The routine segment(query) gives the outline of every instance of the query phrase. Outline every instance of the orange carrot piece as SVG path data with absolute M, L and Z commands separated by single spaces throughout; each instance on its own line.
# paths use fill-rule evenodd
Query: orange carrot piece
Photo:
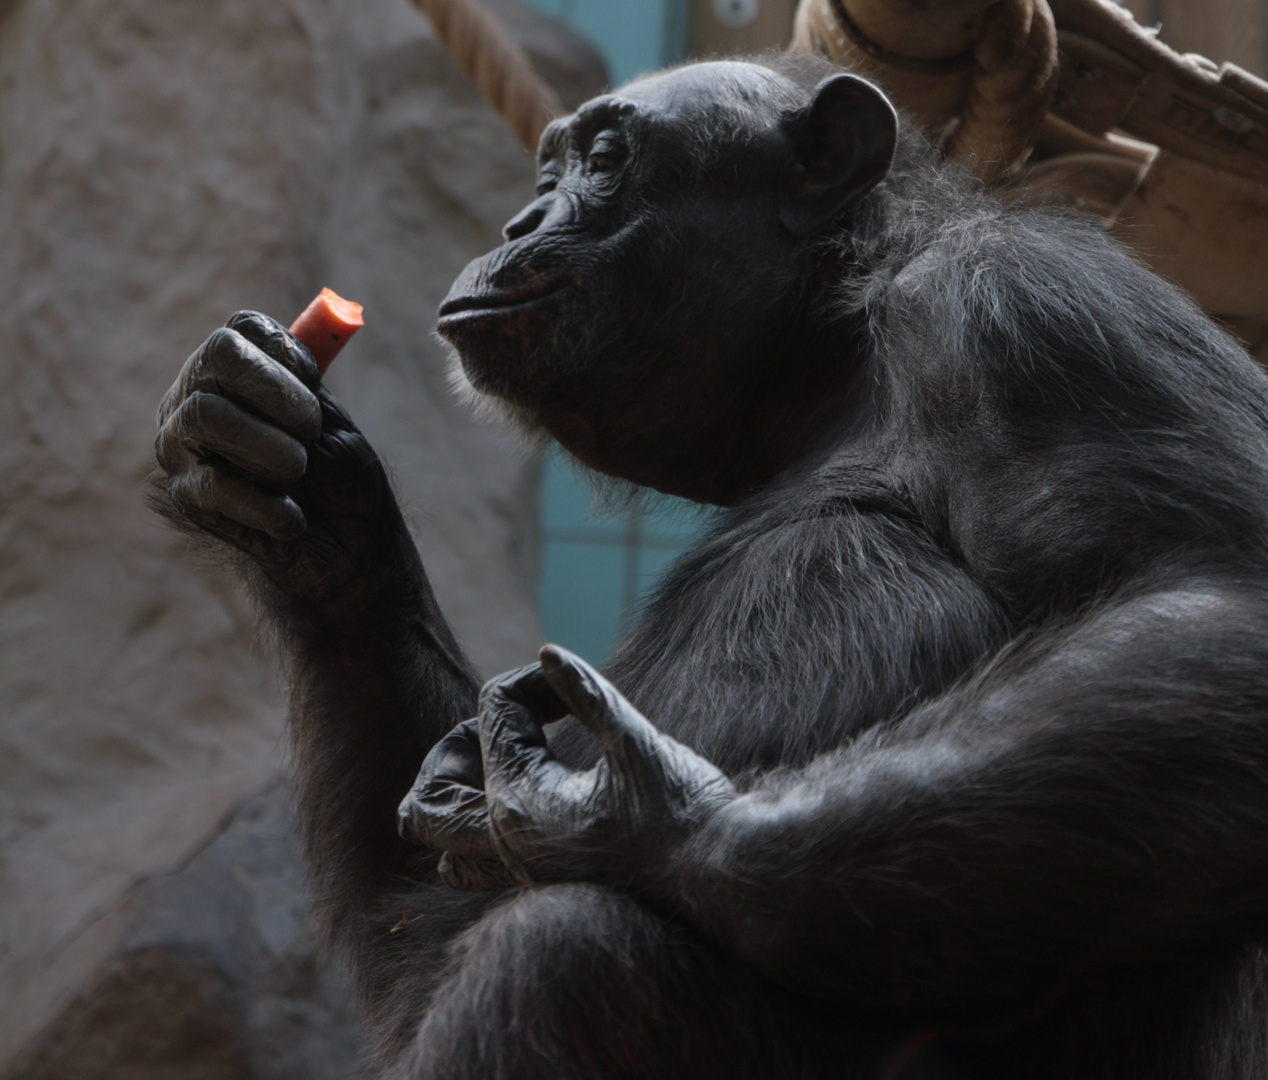
M 344 299 L 329 288 L 323 288 L 290 327 L 291 333 L 309 349 L 323 375 L 343 347 L 364 324 L 361 304 Z

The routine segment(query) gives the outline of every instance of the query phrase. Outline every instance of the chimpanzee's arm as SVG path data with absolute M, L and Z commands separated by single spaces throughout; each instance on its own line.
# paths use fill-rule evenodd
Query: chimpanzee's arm
M 293 734 L 300 782 L 301 814 L 325 923 L 364 963 L 392 942 L 386 932 L 402 911 L 385 899 L 431 871 L 434 858 L 397 838 L 394 811 L 430 746 L 475 710 L 477 683 L 445 623 L 379 460 L 345 412 L 321 386 L 312 358 L 274 321 L 250 312 L 237 314 L 190 358 L 160 409 L 157 453 L 166 473 L 157 495 L 158 508 L 188 532 L 208 534 L 229 545 L 271 619 L 289 663 Z
M 1186 946 L 1268 928 L 1268 598 L 1251 586 L 1197 582 L 1112 603 L 1081 624 L 1037 639 L 995 662 L 981 677 L 813 766 L 725 804 L 677 850 L 667 873 L 649 888 L 681 915 L 779 977 L 876 1002 L 936 1005 L 1005 998 L 1088 963 L 1173 954 Z
M 1014 999 L 1089 963 L 1155 956 L 1268 926 L 1268 599 L 1248 586 L 1196 581 L 1109 601 L 1079 623 L 1045 632 L 994 660 L 976 679 L 933 698 L 899 721 L 875 727 L 848 747 L 740 793 L 717 767 L 654 728 L 611 684 L 579 660 L 555 649 L 540 667 L 509 674 L 485 687 L 478 730 L 489 809 L 483 823 L 430 811 L 456 803 L 425 777 L 403 809 L 413 835 L 468 856 L 493 850 L 520 880 L 602 880 L 648 897 L 787 982 L 870 1003 L 939 1006 Z M 549 753 L 538 720 L 559 714 L 552 693 L 594 733 L 604 755 L 592 770 L 572 770 Z M 921 590 L 908 566 L 905 590 L 888 594 L 891 604 L 920 605 L 934 630 L 942 597 L 933 574 Z M 727 700 L 726 689 L 705 684 L 696 700 L 677 699 L 678 708 Z M 748 727 L 787 722 L 783 716 L 760 715 Z M 883 569 L 858 578 L 860 585 L 886 582 Z M 856 598 L 851 614 L 866 615 L 866 598 Z M 860 639 L 880 630 L 857 625 Z M 773 664 L 769 680 L 787 679 Z
M 686 786 L 711 788 L 714 765 L 736 775 L 768 766 L 803 762 L 941 692 L 997 649 L 1009 635 L 1007 617 L 979 583 L 908 515 L 860 510 L 857 505 L 897 500 L 871 471 L 855 470 L 848 497 L 810 505 L 800 492 L 757 513 L 733 515 L 681 561 L 609 669 L 610 679 L 660 726 L 656 745 L 679 747 L 669 733 L 693 747 L 680 761 L 711 759 Z M 433 749 L 400 813 L 403 835 L 463 858 L 503 863 L 511 881 L 574 879 L 627 883 L 646 876 L 698 818 L 687 792 L 654 791 L 601 760 L 594 772 L 579 772 L 562 762 L 593 761 L 576 727 L 546 744 L 541 725 L 576 709 L 585 706 L 545 684 L 538 665 L 491 680 L 482 695 L 479 719 L 464 724 Z M 447 880 L 462 888 L 486 886 L 493 879 L 449 874 Z

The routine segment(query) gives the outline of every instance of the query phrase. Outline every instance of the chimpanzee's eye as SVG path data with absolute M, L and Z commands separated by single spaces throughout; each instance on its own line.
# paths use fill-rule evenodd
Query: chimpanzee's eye
M 559 171 L 556 165 L 549 165 L 541 171 L 538 177 L 535 192 L 539 197 L 556 189 L 559 179 Z
M 626 150 L 621 140 L 610 133 L 605 132 L 599 134 L 591 144 L 585 158 L 585 172 L 589 175 L 609 176 L 618 171 L 626 156 Z

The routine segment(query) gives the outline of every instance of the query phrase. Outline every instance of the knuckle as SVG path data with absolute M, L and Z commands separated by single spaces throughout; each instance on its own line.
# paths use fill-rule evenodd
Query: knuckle
M 283 449 L 278 465 L 278 477 L 281 482 L 289 484 L 298 482 L 302 480 L 307 470 L 308 461 L 306 452 L 302 446 L 292 442 Z
M 205 478 L 201 475 L 204 470 L 198 469 L 175 476 L 169 488 L 170 498 L 177 507 L 187 512 L 207 509 L 206 488 Z
M 498 791 L 496 795 L 491 794 L 488 798 L 488 817 L 491 828 L 500 841 L 513 850 L 528 841 L 532 818 L 519 794 L 508 785 Z
M 162 398 L 158 407 L 156 416 L 158 427 L 163 427 L 183 402 L 187 377 L 185 367 L 181 373 Z
M 245 339 L 235 330 L 225 327 L 215 329 L 208 337 L 204 347 L 205 355 L 209 358 L 218 359 L 222 358 L 237 359 L 244 354 Z
M 217 503 L 223 493 L 224 484 L 218 471 L 209 466 L 201 466 L 190 474 L 189 481 L 194 493 L 199 500 L 207 504 Z
M 188 435 L 204 434 L 213 425 L 216 417 L 215 396 L 201 391 L 195 391 L 189 395 L 181 409 L 181 426 Z
M 505 680 L 499 676 L 488 680 L 484 683 L 480 691 L 478 700 L 482 715 L 487 709 L 500 707 L 506 700 Z
M 168 488 L 168 494 L 173 504 L 182 509 L 188 509 L 189 492 L 184 477 L 176 475 L 172 480 Z
M 270 316 L 254 310 L 245 309 L 234 313 L 226 322 L 225 328 L 237 333 L 263 351 L 270 352 L 271 346 L 285 334 L 285 328 Z
M 226 320 L 226 328 L 237 330 L 245 326 L 264 325 L 267 317 L 253 310 L 247 309 L 238 310 Z
M 279 522 L 276 527 L 275 534 L 278 539 L 288 540 L 297 538 L 303 534 L 307 528 L 307 522 L 304 514 L 300 507 L 292 500 L 284 497 L 280 503 L 278 511 Z
M 198 361 L 196 385 L 214 384 L 223 379 L 231 378 L 238 374 L 249 361 L 246 341 L 235 331 L 225 328 L 218 328 L 208 337 L 197 357 Z
M 173 431 L 173 424 L 164 424 L 155 439 L 155 455 L 158 463 L 169 475 L 177 472 L 189 463 L 190 457 L 183 444 Z
M 503 702 L 515 699 L 514 689 L 523 681 L 525 677 L 538 671 L 539 664 L 532 664 L 527 666 L 513 669 L 502 673 L 488 680 L 483 686 L 480 693 L 481 703 L 485 700 Z

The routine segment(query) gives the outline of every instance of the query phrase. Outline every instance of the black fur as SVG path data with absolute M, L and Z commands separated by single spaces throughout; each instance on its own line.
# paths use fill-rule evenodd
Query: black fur
M 640 312 L 644 251 L 615 226 L 587 246 L 586 220 L 551 227 L 552 194 L 497 255 L 502 275 L 534 259 L 586 259 L 586 289 L 563 295 L 551 320 L 508 314 L 450 334 L 474 383 L 612 474 L 729 505 L 707 537 L 680 561 L 604 672 L 656 726 L 721 767 L 746 792 L 673 852 L 665 874 L 618 889 L 586 881 L 469 896 L 439 884 L 435 857 L 396 838 L 394 812 L 429 746 L 476 710 L 477 683 L 459 657 L 389 495 L 374 516 L 376 558 L 359 562 L 356 605 L 305 592 L 265 559 L 266 594 L 291 656 L 295 740 L 308 842 L 327 928 L 351 957 L 386 1075 L 398 1077 L 945 1077 L 1050 1080 L 1216 1080 L 1268 1076 L 1268 386 L 1235 342 L 1088 222 L 1000 204 L 904 130 L 887 177 L 804 243 L 752 234 L 755 268 L 733 262 L 744 238 L 720 238 L 713 280 L 680 282 L 686 311 Z M 726 70 L 694 123 L 665 122 L 662 174 L 647 140 L 624 163 L 643 203 L 711 184 L 725 164 L 741 186 L 763 122 L 803 107 L 823 70 L 776 61 L 786 81 L 770 88 Z M 722 354 L 682 325 L 716 325 L 715 306 L 765 304 Z M 566 760 L 590 761 L 589 741 L 566 721 L 551 743 Z M 651 341 L 681 333 L 681 349 L 634 354 L 623 332 Z M 658 275 L 686 240 L 654 239 Z M 651 113 L 661 84 L 653 81 L 629 92 Z M 648 455 L 647 425 L 678 440 Z M 603 258 L 628 255 L 624 279 Z

